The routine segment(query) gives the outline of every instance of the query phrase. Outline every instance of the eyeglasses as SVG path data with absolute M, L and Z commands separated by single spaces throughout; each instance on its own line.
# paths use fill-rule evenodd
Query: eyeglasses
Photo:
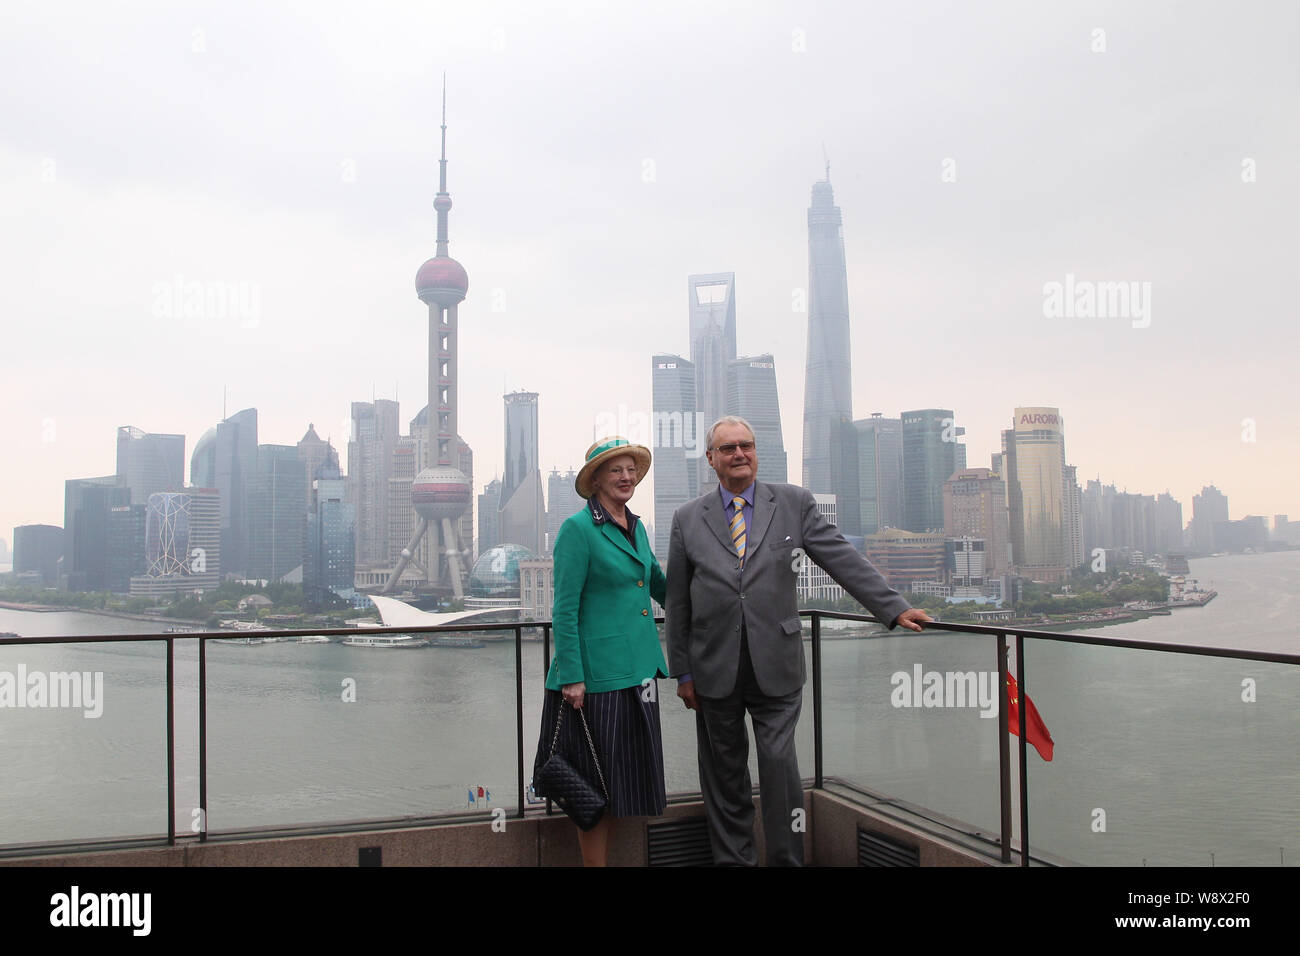
M 715 447 L 714 451 L 726 455 L 732 455 L 738 450 L 746 454 L 753 452 L 755 448 L 755 441 L 744 441 L 737 443 L 727 443 Z

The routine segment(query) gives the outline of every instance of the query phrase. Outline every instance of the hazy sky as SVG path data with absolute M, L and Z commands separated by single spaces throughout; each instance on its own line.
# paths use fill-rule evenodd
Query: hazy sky
M 542 467 L 579 465 L 598 416 L 650 408 L 650 354 L 687 349 L 686 275 L 734 270 L 740 353 L 775 353 L 791 479 L 799 481 L 806 315 L 792 307 L 808 280 L 806 209 L 827 150 L 848 258 L 855 416 L 929 406 L 954 408 L 974 465 L 986 466 L 1017 404 L 1060 407 L 1068 459 L 1080 472 L 1138 493 L 1174 492 L 1190 519 L 1192 496 L 1211 481 L 1229 496 L 1232 516 L 1300 512 L 1295 266 L 1300 157 L 1300 17 L 1293 3 L 698 3 L 653 5 L 224 3 L 8 3 L 0 39 L 0 275 L 7 298 L 3 354 L 5 466 L 0 475 L 0 538 L 24 522 L 63 523 L 63 479 L 112 473 L 117 425 L 186 434 L 186 454 L 226 409 L 259 408 L 261 442 L 296 443 L 310 423 L 345 449 L 350 401 L 397 397 L 404 425 L 425 403 L 427 322 L 412 279 L 434 250 L 440 82 L 447 71 L 451 251 L 471 276 L 461 317 L 461 432 L 474 448 L 478 489 L 501 470 L 504 389 L 539 391 Z M 1137 283 L 1141 315 L 1046 315 L 1045 283 Z M 188 316 L 158 290 L 175 282 L 235 287 L 239 305 Z M 649 484 L 632 506 L 652 518 Z

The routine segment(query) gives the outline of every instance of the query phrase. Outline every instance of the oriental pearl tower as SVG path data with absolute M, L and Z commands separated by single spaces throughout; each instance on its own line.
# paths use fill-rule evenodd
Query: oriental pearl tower
M 462 566 L 463 549 L 457 530 L 458 521 L 472 505 L 472 481 L 457 466 L 463 444 L 457 430 L 457 382 L 458 304 L 465 299 L 468 287 L 467 271 L 448 254 L 448 213 L 453 203 L 447 191 L 445 84 L 443 87 L 439 189 L 434 202 L 437 218 L 436 254 L 419 268 L 415 282 L 417 295 L 428 307 L 429 323 L 427 433 L 427 466 L 416 475 L 411 490 L 412 505 L 420 518 L 415 531 L 381 593 L 390 593 L 411 561 L 422 537 L 429 533 L 430 568 L 425 569 L 428 583 L 459 598 L 464 596 Z

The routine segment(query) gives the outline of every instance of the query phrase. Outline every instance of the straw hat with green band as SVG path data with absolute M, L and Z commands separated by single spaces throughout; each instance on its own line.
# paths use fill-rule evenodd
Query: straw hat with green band
M 631 455 L 635 460 L 637 472 L 636 481 L 638 485 L 648 473 L 652 459 L 651 452 L 643 445 L 630 443 L 624 438 L 613 436 L 598 440 L 587 450 L 584 465 L 578 473 L 575 483 L 578 494 L 585 499 L 590 498 L 594 491 L 592 480 L 599 467 L 609 459 L 623 455 Z

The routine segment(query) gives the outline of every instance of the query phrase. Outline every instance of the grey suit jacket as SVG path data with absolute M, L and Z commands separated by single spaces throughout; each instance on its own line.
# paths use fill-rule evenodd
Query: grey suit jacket
M 844 589 L 892 629 L 899 614 L 911 607 L 885 579 L 817 510 L 812 493 L 797 485 L 757 483 L 755 489 L 751 527 L 747 527 L 747 553 L 742 567 L 733 547 L 725 510 L 716 489 L 679 507 L 673 518 L 668 560 L 665 614 L 669 669 L 674 677 L 691 673 L 697 693 L 710 697 L 725 697 L 735 688 L 739 666 L 742 621 L 755 676 L 761 692 L 772 697 L 788 694 L 803 686 L 806 676 L 796 591 L 798 548 L 833 577 Z

